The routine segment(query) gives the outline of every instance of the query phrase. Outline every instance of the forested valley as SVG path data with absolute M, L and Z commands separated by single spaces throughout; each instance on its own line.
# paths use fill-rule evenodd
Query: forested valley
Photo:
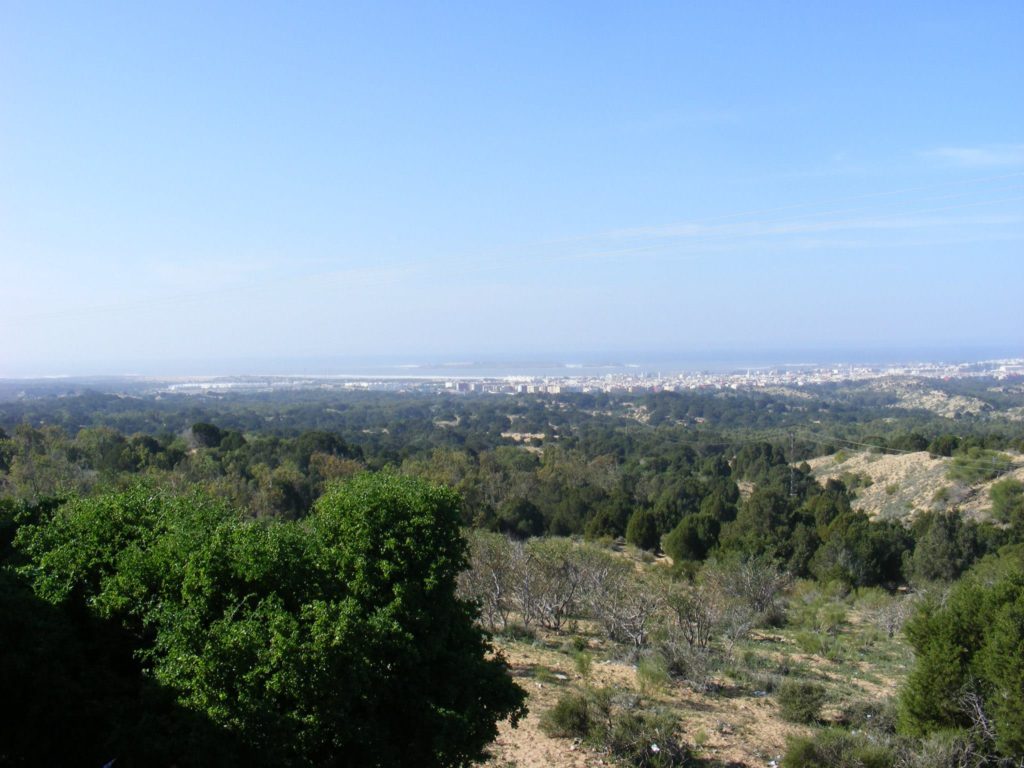
M 29 392 L 0 388 L 1 678 L 7 693 L 0 764 L 461 765 L 484 759 L 498 766 L 520 761 L 509 724 L 592 758 L 635 765 L 1023 765 L 1024 754 L 1024 427 L 1010 416 L 1024 397 L 986 380 L 942 383 L 948 393 L 985 403 L 981 411 L 944 416 L 868 388 L 824 386 L 797 394 L 756 392 L 483 396 L 302 391 L 198 396 L 43 385 Z M 879 515 L 860 506 L 870 476 L 840 469 L 850 453 L 874 459 L 919 455 L 943 477 L 926 503 Z M 752 714 L 741 724 L 721 713 L 747 701 Z M 982 512 L 964 513 L 959 500 L 969 497 Z

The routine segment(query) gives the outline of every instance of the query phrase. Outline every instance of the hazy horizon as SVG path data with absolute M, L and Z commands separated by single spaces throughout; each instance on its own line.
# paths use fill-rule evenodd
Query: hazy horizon
M 305 4 L 298 8 L 243 5 L 146 7 L 31 4 L 0 9 L 0 337 L 0 375 L 99 374 L 225 366 L 236 371 L 384 358 L 395 361 L 631 359 L 726 352 L 756 358 L 782 351 L 1023 349 L 1024 339 L 1024 45 L 1024 3 L 796 4 L 443 6 Z
M 753 368 L 810 366 L 927 364 L 932 363 L 961 364 L 1007 359 L 1024 359 L 1024 346 L 993 346 L 982 347 L 835 349 L 727 349 L 661 353 L 637 351 L 579 352 L 551 355 L 521 356 L 500 356 L 477 354 L 420 357 L 379 355 L 367 357 L 338 357 L 259 359 L 229 358 L 222 360 L 153 360 L 126 367 L 100 363 L 96 368 L 11 369 L 0 366 L 0 379 L 92 378 L 117 377 L 171 378 L 215 376 L 377 376 L 404 377 L 537 375 L 570 376 L 579 373 L 591 375 L 601 371 L 636 371 L 668 373 L 700 371 L 723 372 Z

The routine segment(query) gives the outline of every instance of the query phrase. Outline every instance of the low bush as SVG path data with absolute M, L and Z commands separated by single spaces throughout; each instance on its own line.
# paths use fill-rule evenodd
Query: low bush
M 592 656 L 588 653 L 584 651 L 579 651 L 574 654 L 574 665 L 577 672 L 584 680 L 589 680 L 592 668 Z
M 886 740 L 873 739 L 862 732 L 854 733 L 839 729 L 826 729 L 810 737 L 796 737 L 789 740 L 781 768 L 880 768 L 890 768 L 897 763 L 898 756 L 896 748 Z
M 553 737 L 584 738 L 589 737 L 593 724 L 593 720 L 590 703 L 586 695 L 572 692 L 566 692 L 558 700 L 555 705 L 542 716 L 540 724 L 542 730 L 548 735 Z
M 1008 477 L 992 485 L 989 494 L 992 504 L 992 513 L 996 519 L 1007 523 L 1018 524 L 1024 521 L 1024 483 L 1017 479 Z
M 827 641 L 826 637 L 816 632 L 810 631 L 799 631 L 794 636 L 794 641 L 800 650 L 807 654 L 818 655 L 822 655 Z
M 609 688 L 589 689 L 585 693 L 567 692 L 541 717 L 541 728 L 548 736 L 583 739 L 601 749 L 606 750 L 624 763 L 639 768 L 672 768 L 689 764 L 690 753 L 678 737 L 678 722 L 671 712 L 663 709 L 641 709 L 637 696 L 621 696 Z
M 694 690 L 705 691 L 711 687 L 714 673 L 721 668 L 722 660 L 717 650 L 707 647 L 694 647 L 684 642 L 665 641 L 658 644 L 659 654 L 665 659 L 667 670 L 670 675 L 681 678 L 687 682 Z
M 639 660 L 636 671 L 636 678 L 641 692 L 648 695 L 661 689 L 670 682 L 670 676 L 665 658 L 659 654 L 655 653 L 643 657 Z
M 820 712 L 826 696 L 825 688 L 820 684 L 804 681 L 785 680 L 780 686 L 777 695 L 782 717 L 788 721 L 796 723 L 807 724 L 817 722 L 820 716 Z
M 844 706 L 841 713 L 842 725 L 859 730 L 865 730 L 891 734 L 896 733 L 897 713 L 895 702 L 889 699 L 880 701 L 854 700 Z
M 834 662 L 840 662 L 849 656 L 850 651 L 843 637 L 835 637 L 825 634 L 820 634 L 813 632 L 799 632 L 794 636 L 794 640 L 799 648 L 806 654 L 819 656 Z
M 753 673 L 748 678 L 749 685 L 756 691 L 760 691 L 768 694 L 776 692 L 781 686 L 784 679 L 777 674 L 767 673 Z
M 990 765 L 996 767 L 1003 765 L 1014 766 L 1008 761 L 1000 761 L 985 750 L 979 750 L 967 731 L 953 729 L 936 731 L 925 737 L 908 756 L 905 765 L 909 768 L 964 768 L 964 766 L 978 767 Z
M 974 446 L 954 456 L 947 472 L 947 478 L 956 481 L 966 484 L 973 484 L 992 479 L 1010 470 L 1013 465 L 1012 459 L 1006 454 Z
M 677 737 L 678 723 L 671 713 L 659 710 L 631 710 L 617 713 L 613 719 L 607 736 L 606 745 L 613 755 L 638 768 L 669 768 L 686 765 L 690 760 L 689 751 Z
M 501 631 L 498 636 L 505 640 L 525 642 L 526 641 L 532 641 L 536 639 L 536 634 L 534 630 L 521 624 L 509 622 Z
M 545 666 L 538 665 L 533 668 L 533 677 L 540 683 L 547 685 L 557 685 L 562 683 L 568 678 L 562 675 Z

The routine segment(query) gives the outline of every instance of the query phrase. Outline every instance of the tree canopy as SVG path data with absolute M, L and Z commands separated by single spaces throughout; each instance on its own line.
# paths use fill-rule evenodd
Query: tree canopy
M 945 604 L 929 603 L 907 624 L 906 631 L 917 657 L 900 699 L 902 727 L 910 734 L 920 734 L 948 728 L 973 728 L 991 736 L 998 750 L 1005 755 L 1019 757 L 1024 751 L 1024 634 L 1024 548 L 1012 547 L 998 559 L 985 559 L 953 588 Z
M 19 578 L 50 610 L 83 616 L 116 632 L 127 657 L 137 659 L 137 675 L 200 724 L 183 724 L 189 735 L 176 741 L 209 741 L 210 732 L 245 746 L 247 760 L 276 765 L 462 765 L 480 757 L 501 719 L 522 717 L 524 694 L 474 623 L 476 607 L 455 597 L 455 579 L 466 563 L 465 545 L 459 531 L 459 497 L 452 491 L 389 473 L 363 475 L 329 488 L 306 520 L 270 522 L 246 519 L 226 505 L 199 494 L 177 496 L 141 485 L 70 502 L 21 526 L 14 540 Z M 147 763 L 136 742 L 113 733 L 96 733 L 106 752 L 92 752 L 126 765 Z M 39 733 L 45 722 L 38 711 L 14 726 Z M 22 585 L 5 585 L 5 595 L 30 599 Z M 180 763 L 203 762 L 176 755 Z

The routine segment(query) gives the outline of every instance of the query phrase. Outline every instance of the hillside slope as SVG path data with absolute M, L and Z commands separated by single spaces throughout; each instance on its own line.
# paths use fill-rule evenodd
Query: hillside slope
M 853 506 L 871 516 L 892 519 L 912 518 L 917 513 L 931 510 L 958 509 L 969 518 L 982 519 L 988 516 L 990 508 L 989 490 L 996 479 L 969 485 L 951 480 L 947 476 L 952 460 L 944 457 L 933 457 L 926 451 L 893 455 L 867 451 L 854 454 L 841 453 L 808 461 L 818 481 L 836 478 L 842 480 L 857 493 Z M 1024 482 L 1024 454 L 1009 454 L 1013 460 L 1013 469 L 1001 478 L 1009 476 Z

